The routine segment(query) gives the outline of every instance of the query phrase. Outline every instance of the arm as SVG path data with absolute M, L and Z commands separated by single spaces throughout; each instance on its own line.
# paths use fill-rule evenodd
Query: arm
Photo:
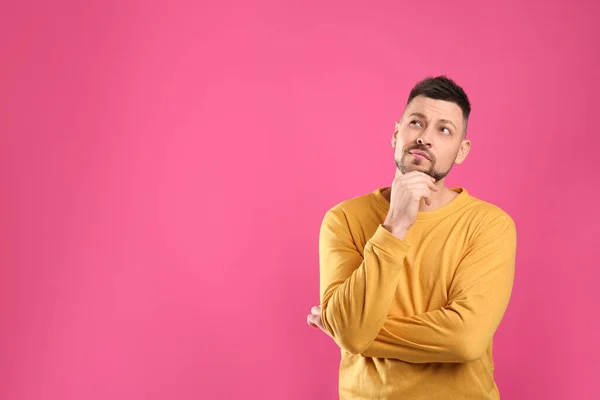
M 487 349 L 508 305 L 513 283 L 516 246 L 516 232 L 514 223 L 510 217 L 501 217 L 486 226 L 467 251 L 459 265 L 450 288 L 448 304 L 443 308 L 411 317 L 388 318 L 376 338 L 362 354 L 366 357 L 393 358 L 413 363 L 450 362 L 458 363 L 472 361 L 482 357 Z
M 404 265 L 404 259 L 410 247 L 407 243 L 395 237 L 380 225 L 373 236 L 364 247 L 364 260 L 355 246 L 343 209 L 338 206 L 326 213 L 321 227 L 319 239 L 321 319 L 325 329 L 342 349 L 353 354 L 359 354 L 371 343 L 383 326 L 396 290 L 400 272 Z

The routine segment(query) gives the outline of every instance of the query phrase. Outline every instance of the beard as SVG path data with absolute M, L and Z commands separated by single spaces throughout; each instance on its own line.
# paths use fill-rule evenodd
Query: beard
M 409 151 L 414 150 L 422 150 L 421 148 L 413 148 L 404 152 L 400 160 L 396 159 L 395 160 L 396 165 L 402 174 L 405 174 L 412 171 L 419 171 L 424 173 L 435 179 L 436 182 L 445 178 L 452 168 L 452 164 L 449 169 L 445 171 L 437 171 L 435 168 L 435 160 L 433 157 L 431 160 L 427 161 L 414 158 L 409 154 Z M 429 154 L 425 149 L 425 151 Z

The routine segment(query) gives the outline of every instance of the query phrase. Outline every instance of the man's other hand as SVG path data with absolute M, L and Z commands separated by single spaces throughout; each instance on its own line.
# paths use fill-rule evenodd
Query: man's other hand
M 326 330 L 323 325 L 322 323 L 321 314 L 321 306 L 315 306 L 311 308 L 311 312 L 307 317 L 307 324 L 314 328 L 319 328 L 328 335 L 331 336 Z

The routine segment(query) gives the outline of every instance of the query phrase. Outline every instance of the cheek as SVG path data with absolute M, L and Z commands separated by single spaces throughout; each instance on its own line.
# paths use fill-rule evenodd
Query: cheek
M 396 151 L 399 151 L 405 148 L 406 148 L 406 140 L 399 134 L 398 134 L 394 143 L 395 144 L 394 148 L 395 146 Z
M 416 143 L 417 138 L 413 135 L 412 136 L 410 130 L 405 130 L 401 132 L 400 132 L 397 137 L 397 148 L 405 149 L 409 147 L 414 146 Z
M 396 157 L 399 157 L 404 153 L 405 147 L 402 142 L 396 142 L 396 145 L 394 149 L 394 153 Z
M 455 158 L 450 154 L 449 154 L 437 159 L 436 164 L 441 168 L 448 168 L 452 166 L 454 162 Z

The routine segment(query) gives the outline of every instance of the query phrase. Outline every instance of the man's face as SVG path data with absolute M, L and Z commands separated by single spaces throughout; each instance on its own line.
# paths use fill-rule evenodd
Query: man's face
M 461 164 L 470 149 L 470 141 L 463 140 L 465 129 L 465 122 L 460 108 L 456 103 L 440 100 L 436 100 L 423 96 L 417 96 L 408 104 L 400 121 L 396 125 L 392 140 L 396 165 L 402 174 L 417 170 L 423 172 L 439 181 L 443 179 L 450 171 L 454 163 Z

